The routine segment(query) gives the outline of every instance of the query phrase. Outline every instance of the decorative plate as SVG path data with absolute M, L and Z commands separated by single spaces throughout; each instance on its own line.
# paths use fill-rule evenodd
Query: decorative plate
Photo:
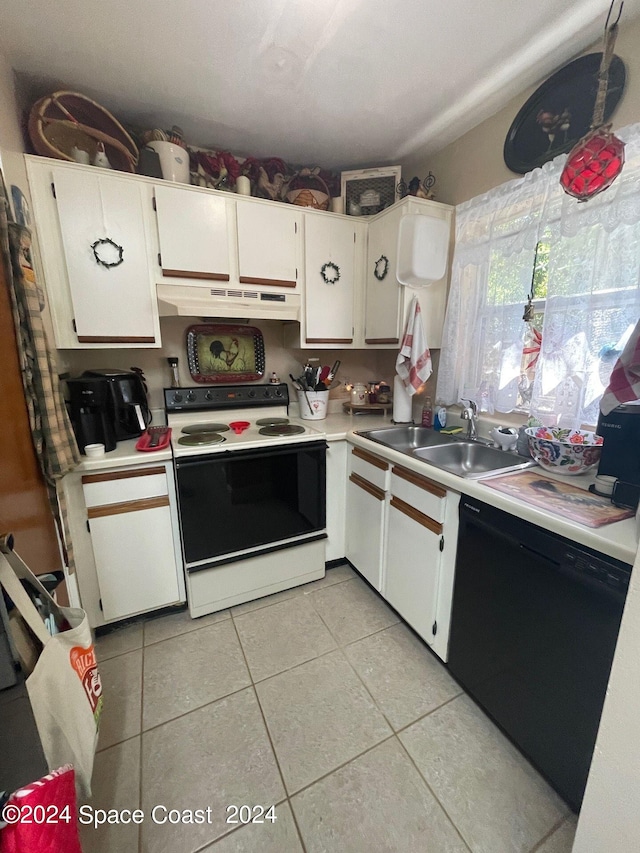
M 507 134 L 504 145 L 504 161 L 512 171 L 523 174 L 568 151 L 587 133 L 590 127 L 598 86 L 598 75 L 602 53 L 592 53 L 574 60 L 555 73 L 536 90 L 518 112 Z M 621 59 L 614 55 L 610 67 L 604 118 L 605 123 L 610 119 L 624 92 L 626 77 L 625 65 Z
M 255 382 L 263 377 L 265 370 L 265 358 L 264 341 L 261 331 L 253 326 L 222 324 L 202 324 L 188 327 L 186 337 L 188 365 L 192 378 L 198 383 L 224 383 Z

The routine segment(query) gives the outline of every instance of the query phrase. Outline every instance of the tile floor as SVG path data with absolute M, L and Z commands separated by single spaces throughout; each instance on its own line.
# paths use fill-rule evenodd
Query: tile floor
M 374 853 L 570 853 L 576 820 L 557 796 L 448 675 L 446 669 L 368 586 L 347 565 L 329 570 L 323 580 L 193 621 L 183 612 L 124 627 L 98 640 L 97 647 L 105 694 L 105 706 L 95 770 L 93 807 L 109 809 L 140 808 L 146 813 L 144 823 L 81 829 L 85 853 Z M 276 821 L 243 826 L 226 823 L 228 805 L 269 806 L 275 804 Z M 179 810 L 211 808 L 209 821 L 195 824 L 154 824 L 150 812 L 157 805 Z

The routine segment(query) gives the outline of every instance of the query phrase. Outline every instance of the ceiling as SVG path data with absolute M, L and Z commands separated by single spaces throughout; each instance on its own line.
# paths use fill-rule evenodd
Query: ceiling
M 98 100 L 122 121 L 145 127 L 182 126 L 189 144 L 233 151 L 236 155 L 279 156 L 291 162 L 345 169 L 390 164 L 416 154 L 437 151 L 498 110 L 509 99 L 540 80 L 600 38 L 609 0 L 537 0 L 536 4 L 503 0 L 276 0 L 102 0 L 93 3 L 86 0 L 3 0 L 0 46 L 15 70 L 41 92 L 70 87 Z M 626 0 L 622 24 L 640 14 L 640 0 Z

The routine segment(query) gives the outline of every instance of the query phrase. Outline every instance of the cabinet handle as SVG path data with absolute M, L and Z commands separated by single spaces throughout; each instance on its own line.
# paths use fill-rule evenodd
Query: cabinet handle
M 352 455 L 362 459 L 363 460 L 384 471 L 388 470 L 388 464 L 384 461 L 362 449 L 358 447 L 352 447 Z
M 380 344 L 399 344 L 399 338 L 365 338 L 365 343 L 373 345 Z
M 311 344 L 349 344 L 353 342 L 353 338 L 336 339 L 326 338 L 306 338 L 306 343 Z
M 221 274 L 210 272 L 200 272 L 184 270 L 168 269 L 163 268 L 162 273 L 163 277 L 178 277 L 190 279 L 212 280 L 219 281 L 229 281 L 230 277 L 229 274 Z
M 280 280 L 267 278 L 244 276 L 239 276 L 239 282 L 245 284 L 250 284 L 265 285 L 295 288 L 297 284 L 297 281 L 287 280 Z
M 132 512 L 141 511 L 170 505 L 168 496 L 159 496 L 161 497 L 149 498 L 88 508 L 87 513 L 89 519 Z
M 365 480 L 355 473 L 351 473 L 349 479 L 352 483 L 365 491 L 380 501 L 384 501 L 385 496 L 385 492 L 381 489 Z
M 437 522 L 432 519 L 395 496 L 391 497 L 390 505 L 410 518 L 428 529 L 437 535 L 441 535 L 443 528 L 442 524 Z
M 393 466 L 392 470 L 392 474 L 430 493 L 439 498 L 446 498 L 446 490 L 440 486 L 424 477 L 409 470 L 398 466 Z
M 121 471 L 83 475 L 81 479 L 82 484 L 102 482 L 125 479 L 129 479 L 138 477 L 162 474 L 166 473 L 165 467 L 160 466 L 158 467 L 148 468 L 139 470 L 129 471 Z

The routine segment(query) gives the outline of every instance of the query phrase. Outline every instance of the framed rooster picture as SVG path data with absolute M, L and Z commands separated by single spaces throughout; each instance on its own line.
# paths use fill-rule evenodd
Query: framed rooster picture
M 201 383 L 228 383 L 255 382 L 262 378 L 265 368 L 265 353 L 262 332 L 254 326 L 223 324 L 200 324 L 188 327 L 186 334 L 187 354 L 190 373 L 194 381 Z
M 518 112 L 508 131 L 504 145 L 504 159 L 507 166 L 516 173 L 523 174 L 570 150 L 590 129 L 598 87 L 598 76 L 602 53 L 593 53 L 581 57 L 569 63 L 550 77 L 535 91 Z M 626 70 L 623 61 L 614 55 L 610 66 L 604 118 L 606 123 L 611 118 L 623 95 L 626 81 Z

